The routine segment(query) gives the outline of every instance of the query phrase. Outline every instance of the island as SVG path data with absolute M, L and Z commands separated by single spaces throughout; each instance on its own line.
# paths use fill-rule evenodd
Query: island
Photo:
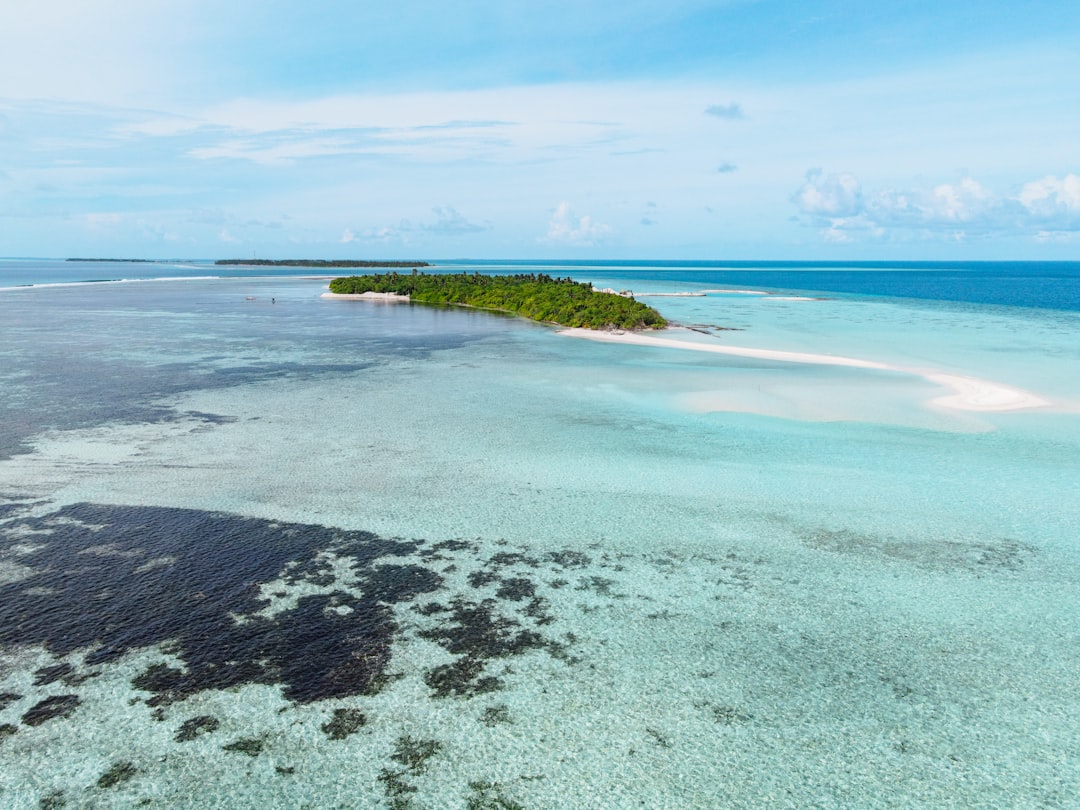
M 331 260 L 297 259 L 274 260 L 264 259 L 224 259 L 215 261 L 215 265 L 246 266 L 299 267 L 324 268 L 415 268 L 431 266 L 427 262 L 417 261 L 379 260 Z
M 430 304 L 450 304 L 511 313 L 538 321 L 594 330 L 609 329 L 661 329 L 667 326 L 666 320 L 654 309 L 634 300 L 632 296 L 593 290 L 592 284 L 540 274 L 495 275 L 469 274 L 428 274 L 414 270 L 412 274 L 393 273 L 335 278 L 330 283 L 331 294 L 339 295 L 386 294 L 405 297 L 412 301 Z

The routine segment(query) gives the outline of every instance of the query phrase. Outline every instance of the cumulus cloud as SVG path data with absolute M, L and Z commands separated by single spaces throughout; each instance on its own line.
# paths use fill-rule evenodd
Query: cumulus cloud
M 856 216 L 862 209 L 863 205 L 861 188 L 858 179 L 850 174 L 824 174 L 820 168 L 807 171 L 803 185 L 793 194 L 793 200 L 803 213 L 815 218 L 838 218 Z
M 611 227 L 605 224 L 594 222 L 590 216 L 586 215 L 579 217 L 572 211 L 568 202 L 562 201 L 557 206 L 549 222 L 548 232 L 540 241 L 559 244 L 583 246 L 591 246 L 601 241 L 611 233 Z
M 851 241 L 859 231 L 879 238 L 907 234 L 937 235 L 953 239 L 1002 235 L 1028 235 L 1039 241 L 1059 241 L 1055 235 L 1080 232 L 1080 175 L 1068 174 L 1061 178 L 1052 175 L 1026 183 L 1013 193 L 997 193 L 971 177 L 926 188 L 864 191 L 858 179 L 850 174 L 825 174 L 818 168 L 807 173 L 803 184 L 790 198 L 799 208 L 801 221 L 821 228 L 823 239 L 834 242 Z
M 1065 230 L 1080 230 L 1080 175 L 1069 174 L 1060 179 L 1055 176 L 1048 176 L 1024 185 L 1016 197 L 1032 217 L 1040 219 L 1046 229 L 1056 225 Z
M 740 104 L 733 102 L 725 105 L 711 105 L 704 110 L 705 114 L 723 119 L 734 120 L 744 119 L 746 117 Z
M 930 204 L 926 209 L 927 219 L 954 224 L 975 222 L 987 215 L 997 203 L 992 194 L 978 182 L 970 178 L 965 178 L 956 184 L 942 184 L 934 187 L 930 200 Z

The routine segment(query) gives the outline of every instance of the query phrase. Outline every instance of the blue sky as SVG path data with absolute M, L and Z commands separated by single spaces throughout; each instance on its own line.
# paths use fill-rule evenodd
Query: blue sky
M 40 0 L 6 12 L 0 34 L 0 256 L 556 258 L 1026 258 L 1076 259 L 1080 242 L 1080 3 L 900 0 L 890 3 L 749 1 L 493 2 L 360 1 Z

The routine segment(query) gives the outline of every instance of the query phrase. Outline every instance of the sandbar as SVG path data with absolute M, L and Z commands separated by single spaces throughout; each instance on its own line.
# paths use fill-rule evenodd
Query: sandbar
M 908 373 L 951 389 L 953 393 L 930 400 L 931 405 L 949 409 L 979 412 L 1002 412 L 1047 407 L 1050 402 L 1032 393 L 998 383 L 977 378 L 908 368 L 872 361 L 833 355 L 741 347 L 687 340 L 678 340 L 634 332 L 612 332 L 574 328 L 560 330 L 560 334 L 604 342 L 624 343 L 713 353 L 785 362 L 852 367 Z

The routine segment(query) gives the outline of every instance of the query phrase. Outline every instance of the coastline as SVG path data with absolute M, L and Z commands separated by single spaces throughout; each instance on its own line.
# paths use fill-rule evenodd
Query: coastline
M 331 292 L 326 292 L 321 295 L 322 299 L 343 300 L 361 300 L 374 301 L 388 303 L 406 303 L 410 301 L 410 296 L 393 293 L 385 293 L 369 291 L 369 292 L 354 294 L 339 294 Z
M 974 412 L 1005 412 L 1050 407 L 1053 403 L 1033 393 L 995 382 L 967 376 L 907 368 L 863 359 L 831 355 L 732 346 L 660 337 L 630 332 L 619 333 L 567 328 L 559 330 L 559 334 L 603 342 L 622 343 L 705 352 L 793 363 L 839 366 L 908 373 L 950 389 L 953 393 L 933 398 L 927 404 L 947 409 Z

